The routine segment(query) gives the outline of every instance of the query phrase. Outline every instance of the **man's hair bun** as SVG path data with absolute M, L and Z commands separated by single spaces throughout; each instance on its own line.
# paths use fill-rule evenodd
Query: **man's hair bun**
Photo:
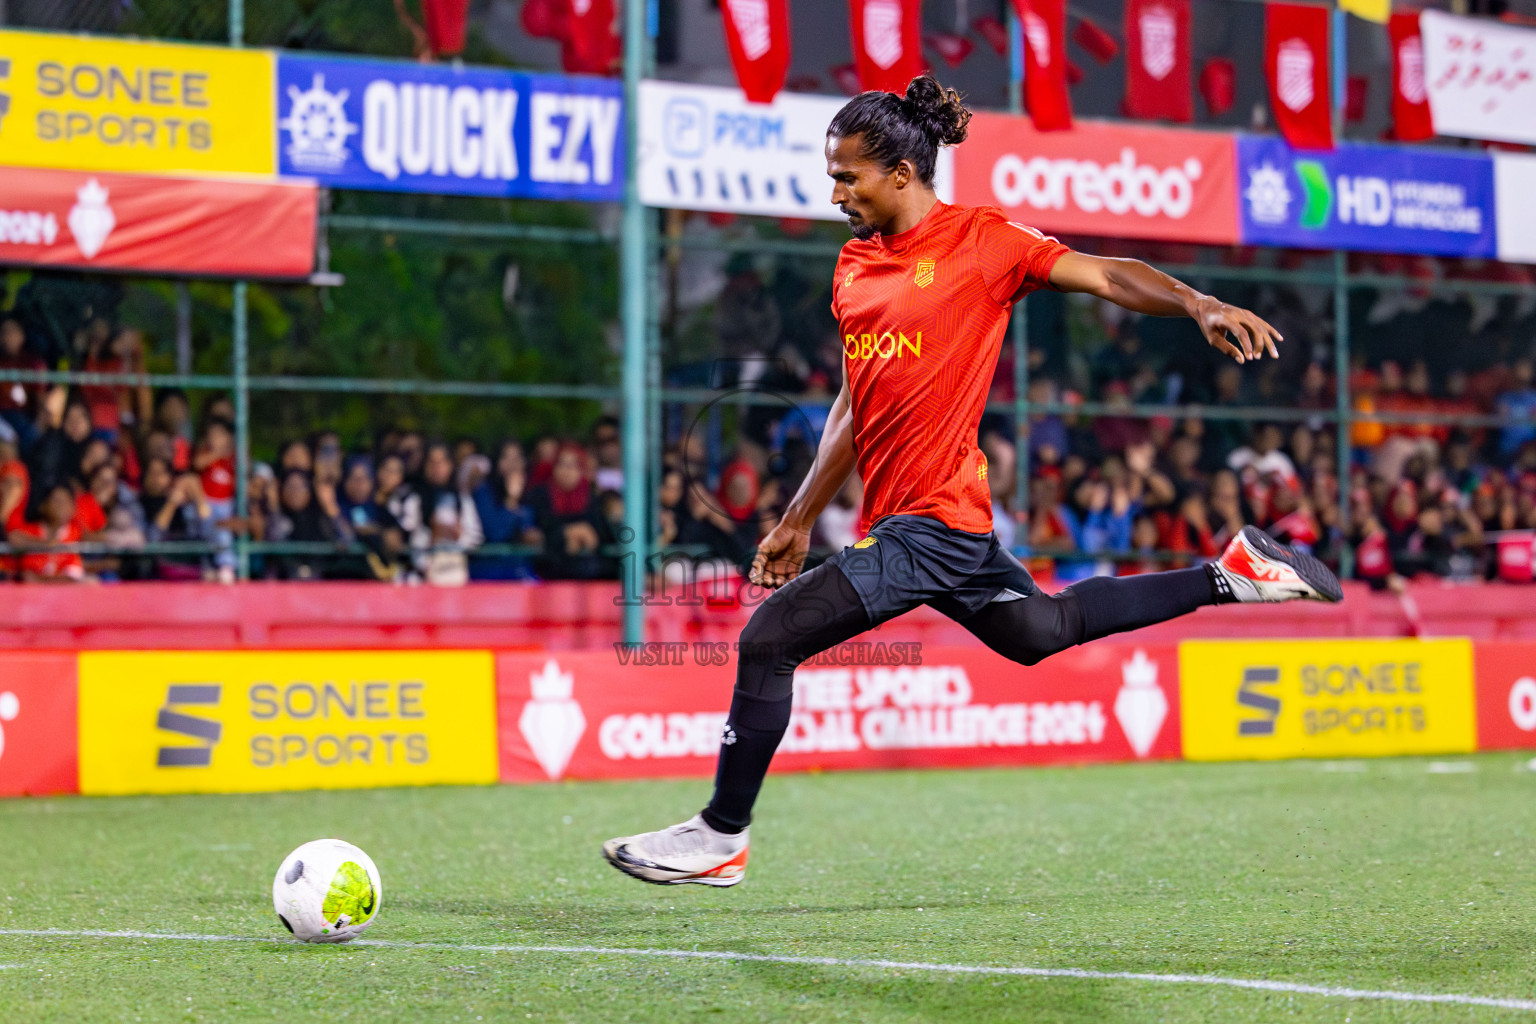
M 921 75 L 911 80 L 906 91 L 904 103 L 909 107 L 911 120 L 939 146 L 956 145 L 965 140 L 972 114 L 964 105 L 957 90 L 943 88 L 931 75 Z

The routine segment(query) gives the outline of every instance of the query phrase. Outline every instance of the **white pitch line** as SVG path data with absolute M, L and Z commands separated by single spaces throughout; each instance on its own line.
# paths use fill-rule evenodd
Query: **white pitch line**
M 1477 1006 L 1536 1012 L 1536 1000 L 1453 994 L 1377 990 L 1209 975 L 1120 972 L 1074 968 L 1012 967 L 866 959 L 780 955 L 718 951 L 555 945 L 467 944 L 358 939 L 347 945 L 373 948 L 488 953 L 594 955 L 661 958 L 911 971 L 959 974 L 1122 981 L 1211 986 L 1361 1000 Z M 211 942 L 301 944 L 290 938 L 110 930 L 0 929 L 0 937 L 89 938 Z

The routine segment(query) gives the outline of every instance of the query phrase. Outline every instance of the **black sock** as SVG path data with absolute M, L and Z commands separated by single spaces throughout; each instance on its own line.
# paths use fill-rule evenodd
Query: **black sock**
M 1084 642 L 1166 621 L 1217 602 L 1211 575 L 1202 567 L 1123 577 L 1095 577 L 1073 584 L 1071 588 L 1078 596 L 1084 620 Z
M 774 700 L 752 696 L 736 689 L 722 739 L 714 794 L 709 804 L 701 813 L 705 822 L 719 833 L 736 834 L 745 829 L 751 821 L 751 812 L 772 758 L 789 725 L 793 695 Z
M 1218 569 L 1215 563 L 1207 563 L 1204 568 L 1208 576 L 1214 604 L 1236 603 L 1239 599 L 1233 592 L 1228 580 Z

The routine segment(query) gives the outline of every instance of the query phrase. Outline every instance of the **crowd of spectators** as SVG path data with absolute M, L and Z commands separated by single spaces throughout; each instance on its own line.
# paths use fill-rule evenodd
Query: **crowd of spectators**
M 207 394 L 195 408 L 180 390 L 122 386 L 0 385 L 0 517 L 12 552 L 0 558 L 0 576 L 23 581 L 233 580 L 239 537 L 248 539 L 251 574 L 259 578 L 463 582 L 470 580 L 613 579 L 620 574 L 624 511 L 620 424 L 604 416 L 581 438 L 510 438 L 485 451 L 475 439 L 440 440 L 406 428 L 354 439 L 327 432 L 288 442 L 250 468 L 245 515 L 237 515 L 233 406 L 227 395 Z M 1337 565 L 1350 549 L 1356 576 L 1386 588 L 1416 574 L 1472 579 L 1498 575 L 1497 538 L 1536 529 L 1536 385 L 1530 353 L 1470 372 L 1434 373 L 1424 360 L 1360 362 L 1349 383 L 1358 418 L 1347 440 L 1347 521 L 1341 518 L 1337 434 L 1322 415 L 1335 408 L 1334 381 L 1325 361 L 1290 366 L 1283 422 L 1146 416 L 1131 407 L 1177 401 L 1177 375 L 1147 360 L 1133 331 L 1126 331 L 1074 374 L 1033 365 L 1028 398 L 1041 407 L 1021 430 L 1004 414 L 988 413 L 979 439 L 990 465 L 995 531 L 1038 572 L 1064 581 L 1090 574 L 1143 572 L 1215 557 L 1234 532 L 1252 523 Z M 653 546 L 665 552 L 655 568 L 743 567 L 808 470 L 835 390 L 833 371 L 812 360 L 801 367 L 794 407 L 759 405 L 731 430 L 700 430 L 669 420 Z M 143 367 L 142 337 L 97 318 L 82 330 L 80 367 L 102 371 L 137 371 Z M 853 478 L 817 522 L 812 546 L 823 554 L 856 542 L 861 490 Z M 1244 391 L 1253 377 L 1229 364 L 1214 366 L 1199 398 L 1209 407 L 1251 408 L 1267 399 Z M 20 321 L 0 318 L 0 369 L 42 369 Z M 771 362 L 737 361 L 735 384 L 773 370 Z M 1016 501 L 1021 440 L 1027 447 L 1026 502 Z M 1013 368 L 1004 361 L 993 397 L 1008 400 Z M 1089 396 L 1108 407 L 1099 417 L 1071 411 Z

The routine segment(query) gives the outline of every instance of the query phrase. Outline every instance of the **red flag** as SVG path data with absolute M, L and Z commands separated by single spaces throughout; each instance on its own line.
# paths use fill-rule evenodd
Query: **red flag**
M 921 0 L 850 0 L 853 50 L 861 88 L 904 94 L 911 79 L 923 73 L 927 67 L 921 51 Z
M 1392 96 L 1393 138 L 1403 141 L 1414 141 L 1433 137 L 1434 133 L 1425 84 L 1423 47 L 1419 27 L 1419 15 L 1417 11 L 1393 13 L 1388 24 L 1393 60 L 1393 92 Z
M 1124 110 L 1129 117 L 1187 122 L 1192 120 L 1190 37 L 1190 0 L 1128 0 L 1124 9 L 1124 30 L 1127 50 Z
M 1199 88 L 1210 113 L 1214 116 L 1222 115 L 1232 108 L 1235 102 L 1236 71 L 1234 62 L 1227 58 L 1209 58 L 1203 65 L 1199 78 Z
M 1072 126 L 1072 113 L 1068 85 L 1065 39 L 1065 0 L 1013 0 L 1015 10 L 1024 28 L 1025 104 L 1036 129 L 1040 131 L 1069 130 Z
M 468 6 L 470 0 L 421 0 L 426 31 L 432 52 L 437 55 L 460 54 L 464 50 Z
M 923 35 L 925 46 L 938 53 L 945 64 L 952 68 L 960 66 L 974 50 L 974 45 L 966 36 L 943 32 L 936 32 Z
M 720 0 L 727 45 L 739 84 L 750 103 L 769 103 L 783 86 L 790 61 L 790 42 L 787 0 Z
M 988 15 L 984 15 L 973 19 L 972 27 L 994 50 L 1000 56 L 1006 55 L 1008 47 L 1008 33 L 1006 28 L 999 19 Z
M 1331 12 L 1328 7 L 1268 2 L 1266 9 L 1265 60 L 1272 111 L 1281 133 L 1291 146 L 1304 149 L 1331 149 L 1333 145 L 1331 110 L 1329 27 Z
M 562 66 L 567 73 L 608 74 L 615 70 L 621 53 L 621 43 L 614 29 L 615 13 L 613 0 L 562 0 L 565 5 L 562 56 Z
M 1112 35 L 1089 18 L 1080 16 L 1072 34 L 1074 40 L 1099 63 L 1106 63 L 1119 54 L 1119 45 Z
M 521 26 L 529 36 L 561 40 L 564 32 L 562 0 L 524 0 L 520 13 Z

